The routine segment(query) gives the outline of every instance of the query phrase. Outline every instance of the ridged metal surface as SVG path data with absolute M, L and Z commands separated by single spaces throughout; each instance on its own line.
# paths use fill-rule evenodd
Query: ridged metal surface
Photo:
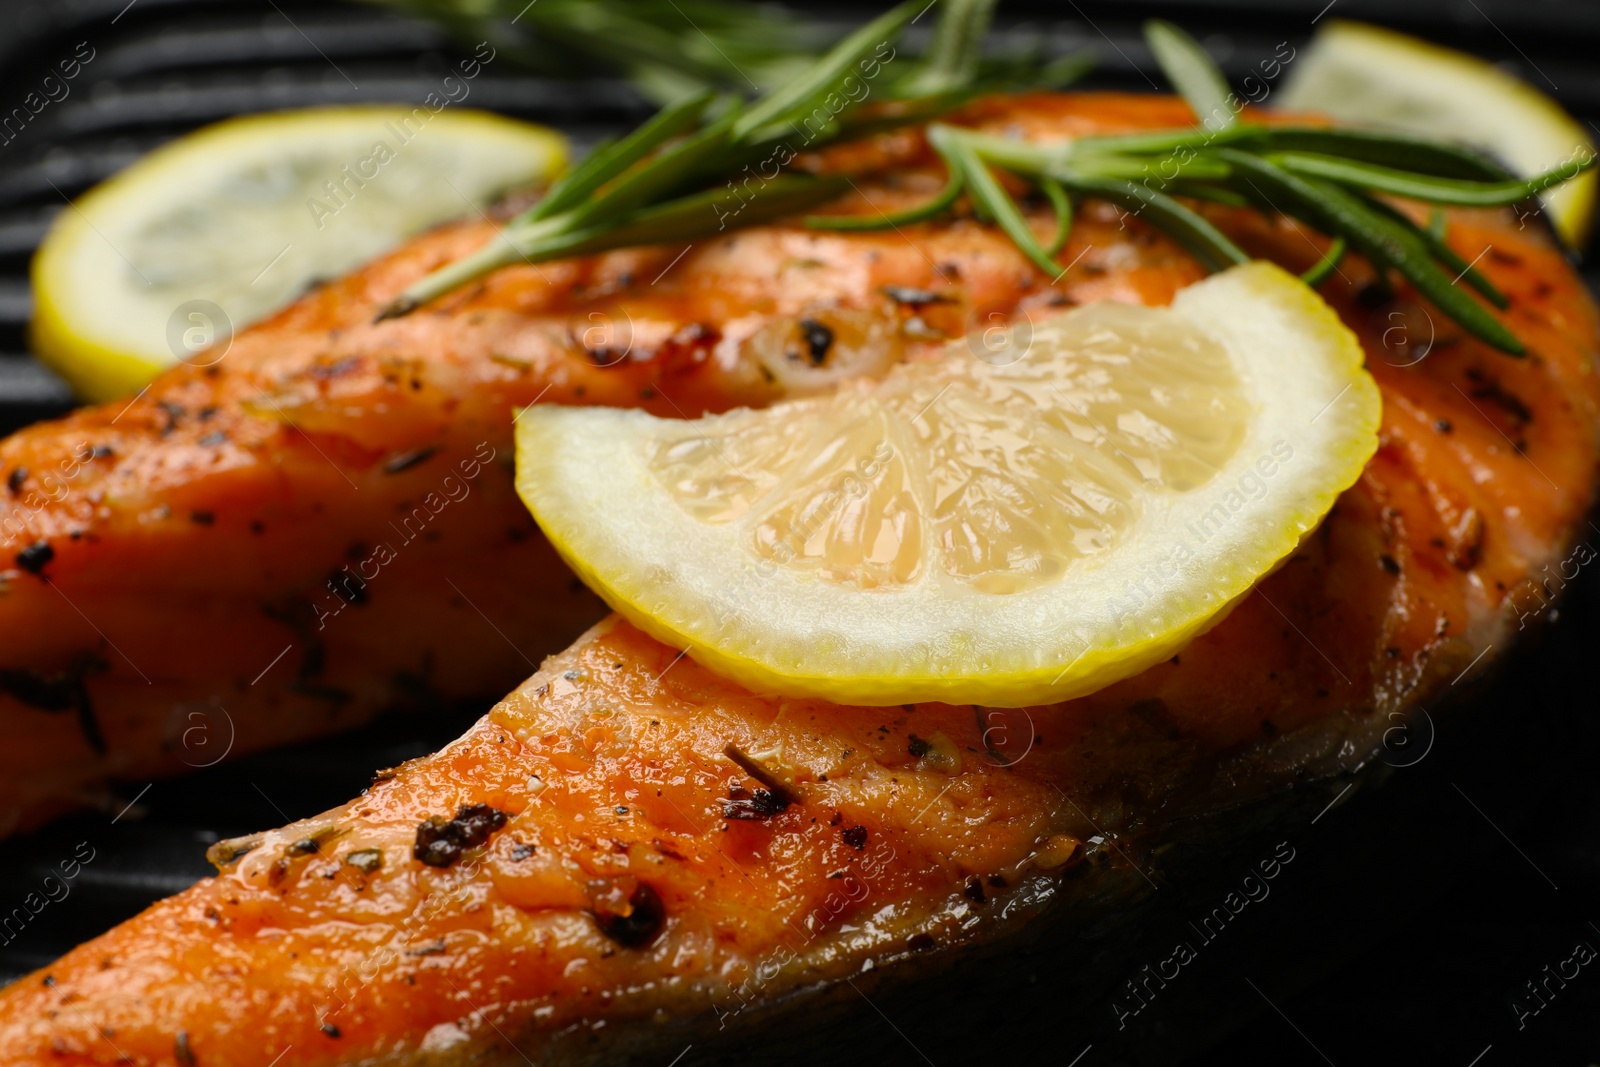
M 437 29 L 361 6 L 275 0 L 0 0 L 0 113 L 19 103 L 53 63 L 85 40 L 96 50 L 64 100 L 46 107 L 13 142 L 0 145 L 0 433 L 64 411 L 71 403 L 64 386 L 26 354 L 28 257 L 65 201 L 175 134 L 233 114 L 323 103 L 420 102 L 459 55 Z M 1570 951 L 1573 912 L 1552 908 L 1552 889 L 1505 842 L 1491 836 L 1482 855 L 1462 858 L 1471 875 L 1424 908 L 1397 885 L 1397 932 L 1344 953 L 1354 959 L 1311 988 L 1255 1008 L 1256 1020 L 1193 1062 L 1255 1064 L 1380 1062 L 1395 1054 L 1415 1063 L 1456 1056 L 1469 1029 L 1505 1035 L 1483 1063 L 1545 1061 L 1600 1050 L 1600 970 L 1573 983 L 1523 1034 L 1512 1029 L 1509 1002 L 1521 981 Z M 365 786 L 373 769 L 431 751 L 470 722 L 476 710 L 386 721 L 357 735 L 226 764 L 178 781 L 128 784 L 108 810 L 75 816 L 27 838 L 0 843 L 0 919 L 82 847 L 94 852 L 64 896 L 0 933 L 0 980 L 17 976 L 209 872 L 202 851 L 213 840 L 316 813 Z M 1600 40 L 1600 4 L 1476 0 L 1394 3 L 1142 2 L 1069 3 L 1008 3 L 1001 37 L 1042 41 L 1055 53 L 1093 46 L 1103 60 L 1093 85 L 1147 90 L 1154 83 L 1137 25 L 1148 14 L 1174 18 L 1201 36 L 1236 77 L 1283 39 L 1302 45 L 1318 15 L 1371 18 L 1493 57 L 1557 96 L 1584 121 L 1600 120 L 1600 72 L 1591 59 Z M 646 110 L 630 89 L 612 80 L 556 81 L 496 64 L 475 81 L 471 104 L 562 127 L 581 145 L 635 122 Z M 1600 898 L 1600 794 L 1590 776 L 1558 787 L 1508 831 L 1572 904 Z M 860 9 L 824 4 L 817 14 L 847 23 Z M 1595 751 L 1593 729 L 1581 741 Z

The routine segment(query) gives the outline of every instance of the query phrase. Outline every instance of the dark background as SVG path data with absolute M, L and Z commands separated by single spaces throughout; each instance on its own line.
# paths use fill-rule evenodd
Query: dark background
M 1510 1003 L 1583 940 L 1600 949 L 1600 739 L 1587 664 L 1600 642 L 1592 588 L 1566 611 L 1564 643 L 1541 648 L 1523 666 L 1547 684 L 1537 709 L 1514 689 L 1494 694 L 1490 720 L 1470 742 L 1443 746 L 1411 780 L 1430 797 L 1426 818 L 1398 818 L 1399 790 L 1383 790 L 1327 817 L 1321 854 L 1235 923 L 1239 937 L 1185 981 L 1223 997 L 1228 1007 L 1202 1025 L 1180 1017 L 1153 1019 L 1196 1064 L 1600 1063 L 1600 960 L 1588 967 L 1520 1027 Z M 63 102 L 49 106 L 0 156 L 0 433 L 67 410 L 65 387 L 27 355 L 28 259 L 63 202 L 168 138 L 234 113 L 326 103 L 419 102 L 463 52 L 435 28 L 363 6 L 304 0 L 0 0 L 0 100 L 21 100 L 54 61 L 85 39 L 98 51 Z M 19 900 L 83 841 L 96 851 L 64 900 L 51 903 L 17 939 L 0 946 L 0 981 L 19 976 L 210 871 L 202 852 L 211 841 L 323 811 L 365 787 L 372 769 L 426 753 L 457 734 L 476 713 L 392 719 L 353 737 L 228 763 L 182 780 L 129 784 L 109 809 L 72 818 L 28 838 L 0 843 L 0 901 Z M 1055 53 L 1093 47 L 1101 61 L 1088 86 L 1148 90 L 1155 74 L 1137 28 L 1145 16 L 1167 16 L 1195 33 L 1236 77 L 1283 39 L 1301 46 L 1323 16 L 1371 19 L 1503 62 L 1593 127 L 1600 114 L 1600 3 L 1515 0 L 1084 2 L 1006 2 L 998 39 L 1043 40 Z M 552 80 L 496 63 L 475 84 L 472 105 L 558 126 L 581 145 L 634 123 L 649 111 L 628 87 L 599 73 L 585 81 Z M 798 5 L 844 25 L 864 15 L 863 5 Z M 1049 1052 L 1051 1062 L 1069 1064 L 1087 1040 L 1068 1032 Z M 1082 1057 L 1082 1067 L 1123 1060 L 1106 1042 Z M 989 1035 L 995 1055 L 1025 1054 L 1003 1031 Z M 942 1048 L 923 1049 L 941 1067 Z

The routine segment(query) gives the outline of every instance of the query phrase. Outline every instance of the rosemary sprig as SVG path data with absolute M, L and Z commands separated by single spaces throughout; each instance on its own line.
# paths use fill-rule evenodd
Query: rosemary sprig
M 1447 244 L 1447 219 L 1441 210 L 1433 208 L 1428 225 L 1417 228 L 1417 235 L 1427 244 L 1435 258 L 1460 281 L 1465 281 L 1498 308 L 1504 309 L 1509 306 L 1509 299 L 1468 261 Z M 1390 204 L 1369 195 L 1361 194 L 1368 206 L 1404 225 L 1411 225 L 1410 220 Z
M 1370 201 L 1343 187 L 1295 175 L 1261 156 L 1223 148 L 1216 153 L 1237 170 L 1238 175 L 1274 201 L 1283 212 L 1308 222 L 1327 233 L 1341 236 L 1377 266 L 1391 268 L 1411 282 L 1414 287 L 1469 332 L 1508 354 L 1522 356 L 1524 348 L 1514 335 L 1463 290 L 1440 268 L 1423 233 L 1402 217 L 1375 210 Z
M 938 125 L 929 126 L 929 143 L 944 160 L 953 179 L 942 194 L 927 205 L 900 213 L 900 221 L 933 218 L 964 189 L 978 217 L 992 219 L 1039 269 L 1054 277 L 1062 268 L 1054 261 L 1060 246 L 1045 248 L 1000 181 L 997 172 L 1027 181 L 1049 197 L 1061 217 L 1059 190 L 1113 201 L 1165 231 L 1213 270 L 1248 258 L 1222 232 L 1177 197 L 1255 206 L 1267 214 L 1282 213 L 1310 224 L 1335 239 L 1320 262 L 1304 274 L 1309 284 L 1321 283 L 1352 248 L 1378 267 L 1398 273 L 1465 330 L 1505 353 L 1523 355 L 1522 342 L 1456 282 L 1463 281 L 1495 306 L 1506 307 L 1506 298 L 1447 243 L 1441 226 L 1420 227 L 1377 195 L 1392 195 L 1433 204 L 1496 206 L 1523 201 L 1590 168 L 1595 159 L 1573 160 L 1531 179 L 1516 179 L 1493 163 L 1453 145 L 1384 133 L 1297 127 L 1268 127 L 1236 120 L 1225 81 L 1197 42 L 1168 22 L 1147 24 L 1150 47 L 1203 124 L 1200 129 L 1081 139 L 1045 146 Z M 887 223 L 881 217 L 850 222 L 852 228 L 878 228 Z M 842 228 L 843 220 L 813 219 L 809 225 Z
M 816 148 L 842 137 L 924 122 L 961 104 L 1017 72 L 1016 66 L 986 66 L 981 56 L 982 33 L 994 0 L 945 0 L 935 35 L 935 53 L 925 66 L 903 59 L 895 70 L 893 44 L 908 24 L 929 8 L 926 0 L 908 0 L 846 37 L 779 88 L 751 102 L 703 91 L 669 105 L 627 138 L 601 146 L 480 250 L 421 279 L 380 312 L 378 320 L 394 318 L 499 268 L 628 245 L 692 239 L 794 213 L 839 195 L 837 182 L 772 173 L 795 157 L 796 147 Z M 851 104 L 870 95 L 851 88 L 868 85 L 886 100 L 863 122 Z M 1081 58 L 1044 68 L 1044 77 L 1075 76 L 1085 68 Z M 895 97 L 901 87 L 915 83 L 933 85 L 933 93 L 906 99 Z M 960 192 L 959 184 L 929 210 L 930 215 L 952 204 Z M 429 0 L 450 7 L 457 0 Z
M 1440 238 L 1366 193 L 1404 190 L 1406 196 L 1435 203 L 1510 204 L 1521 200 L 1587 169 L 1593 161 L 1573 162 L 1528 180 L 1473 181 L 1340 161 L 1330 156 L 1275 152 L 1287 132 L 1239 122 L 1222 135 L 1199 132 L 1088 139 L 1061 145 L 1040 146 L 935 124 L 929 130 L 929 142 L 964 183 L 975 208 L 995 219 L 1030 260 L 1052 276 L 1059 272 L 990 170 L 996 168 L 1040 186 L 1051 180 L 1078 194 L 1115 201 L 1166 231 L 1213 270 L 1246 260 L 1246 255 L 1208 221 L 1165 191 L 1194 192 L 1191 181 L 1300 219 L 1361 252 L 1375 264 L 1396 271 L 1469 332 L 1508 354 L 1522 355 L 1522 346 L 1511 332 L 1454 283 L 1462 278 L 1497 305 L 1505 299 Z M 1312 281 L 1320 281 L 1333 266 L 1325 257 L 1326 268 L 1313 268 Z
M 936 118 L 982 89 L 981 34 L 994 0 L 945 0 L 929 64 L 883 82 L 925 92 L 863 113 L 822 104 L 838 98 L 839 85 L 886 50 L 927 1 L 909 0 L 852 34 L 780 88 L 752 102 L 702 91 L 668 107 L 633 134 L 596 151 L 486 247 L 413 285 L 379 317 L 399 315 L 500 267 L 639 244 L 688 240 L 802 211 L 836 197 L 845 181 L 786 174 L 749 181 L 753 168 L 792 160 L 791 135 L 806 127 L 806 147 L 887 128 L 926 123 L 928 143 L 945 162 L 950 177 L 941 191 L 921 205 L 887 215 L 808 216 L 805 224 L 818 229 L 875 230 L 935 220 L 965 198 L 978 218 L 995 223 L 1037 268 L 1054 280 L 1064 270 L 1057 261 L 1070 232 L 1074 200 L 1105 199 L 1161 229 L 1214 271 L 1249 258 L 1191 203 L 1209 201 L 1295 217 L 1333 238 L 1326 254 L 1303 276 L 1310 285 L 1324 281 L 1350 249 L 1360 253 L 1382 272 L 1398 274 L 1468 332 L 1510 355 L 1523 354 L 1520 341 L 1467 290 L 1502 308 L 1506 297 L 1448 245 L 1440 212 L 1423 227 L 1381 197 L 1394 196 L 1436 205 L 1496 206 L 1521 202 L 1594 166 L 1594 158 L 1575 160 L 1530 179 L 1517 179 L 1492 162 L 1454 145 L 1379 132 L 1272 126 L 1238 120 L 1225 80 L 1196 41 L 1168 22 L 1148 25 L 1149 44 L 1202 123 L 1194 128 L 1037 144 L 940 123 Z M 1044 238 L 1007 188 L 1021 182 L 1046 197 L 1055 216 L 1054 233 Z
M 842 84 L 854 67 L 875 49 L 898 37 L 900 33 L 925 7 L 909 0 L 850 34 L 806 71 L 788 84 L 752 104 L 736 120 L 733 128 L 736 139 L 760 142 L 769 138 L 773 129 L 813 110 L 813 103 L 824 98 Z
M 908 0 L 846 37 L 796 80 L 751 104 L 703 93 L 669 106 L 629 137 L 596 151 L 557 184 L 541 202 L 517 218 L 480 250 L 423 278 L 380 312 L 378 320 L 398 317 L 491 271 L 520 262 L 532 263 L 610 248 L 692 238 L 793 213 L 839 195 L 836 182 L 784 175 L 715 188 L 731 174 L 794 157 L 779 135 L 801 129 L 800 124 L 820 110 L 832 120 L 834 112 L 825 102 L 861 64 L 872 64 L 874 51 L 889 45 L 926 4 Z M 835 127 L 814 132 L 814 144 L 838 135 Z M 721 103 L 720 113 L 711 114 L 713 103 Z
M 529 222 L 550 217 L 581 204 L 586 197 L 639 162 L 666 142 L 694 128 L 713 99 L 709 90 L 668 106 L 631 134 L 619 141 L 598 146 L 577 166 L 552 185 L 537 204 L 518 218 L 517 222 Z

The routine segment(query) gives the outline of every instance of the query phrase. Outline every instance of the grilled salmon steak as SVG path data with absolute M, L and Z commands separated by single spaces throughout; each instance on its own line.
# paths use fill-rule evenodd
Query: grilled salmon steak
M 1521 361 L 1493 352 L 1353 259 L 1322 288 L 1363 342 L 1385 401 L 1379 452 L 1315 534 L 1223 622 L 1161 666 L 1071 703 L 1006 711 L 944 704 L 865 709 L 749 694 L 614 617 L 598 623 L 444 751 L 380 774 L 366 794 L 314 819 L 213 848 L 219 873 L 0 992 L 0 1061 L 11 1064 L 323 1065 L 618 1061 L 645 1048 L 669 1057 L 700 1035 L 832 995 L 863 999 L 958 952 L 1032 937 L 1081 874 L 1139 884 L 1171 823 L 1361 767 L 1404 706 L 1432 702 L 1511 645 L 1581 565 L 1597 466 L 1596 312 L 1558 247 L 1505 212 L 1452 212 L 1450 241 L 1511 298 L 1503 316 L 1531 353 Z M 505 270 L 406 319 L 372 325 L 372 312 L 426 271 L 481 244 L 488 228 L 467 224 L 425 237 L 243 334 L 216 367 L 174 369 L 139 398 L 22 432 L 0 450 L 25 525 L 5 542 L 16 561 L 0 599 L 5 641 L 6 803 L 15 826 L 72 803 L 108 778 L 181 768 L 181 708 L 214 700 L 237 724 L 236 751 L 353 724 L 415 686 L 449 698 L 512 679 L 539 644 L 587 619 L 594 604 L 573 591 L 515 501 L 506 464 L 514 408 L 532 402 L 635 404 L 672 416 L 761 403 L 811 382 L 760 349 L 805 316 L 894 324 L 889 359 L 910 358 L 995 316 L 1105 299 L 1161 304 L 1203 272 L 1183 251 L 1138 220 L 1090 203 L 1060 260 L 1076 264 L 1053 287 L 994 229 L 967 218 L 872 234 L 822 234 L 779 224 L 699 243 Z M 962 121 L 1039 137 L 1185 125 L 1179 101 L 1110 95 L 1031 95 L 976 104 Z M 839 149 L 868 179 L 837 210 L 905 207 L 942 178 L 914 131 Z M 1326 243 L 1285 220 L 1211 206 L 1210 218 L 1250 252 L 1304 270 Z M 71 470 L 58 498 L 27 506 L 55 469 Z M 869 365 L 885 357 L 865 344 L 829 357 Z

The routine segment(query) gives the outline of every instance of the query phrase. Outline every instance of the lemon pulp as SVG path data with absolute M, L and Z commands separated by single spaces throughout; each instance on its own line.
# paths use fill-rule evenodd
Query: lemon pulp
M 978 590 L 1004 594 L 1034 588 L 1115 547 L 1140 518 L 1144 484 L 1183 493 L 1207 484 L 1238 450 L 1247 416 L 1240 380 L 1222 345 L 1161 310 L 1105 303 L 1065 317 L 1041 330 L 1031 342 L 1052 349 L 1050 360 L 1020 357 L 997 365 L 954 357 L 932 367 L 901 365 L 882 383 L 857 382 L 826 399 L 797 402 L 782 421 L 760 411 L 727 416 L 712 427 L 677 425 L 645 446 L 650 468 L 677 505 L 708 524 L 738 523 L 759 501 L 759 511 L 741 526 L 744 547 L 758 558 L 857 589 L 907 585 L 923 578 L 926 568 Z

